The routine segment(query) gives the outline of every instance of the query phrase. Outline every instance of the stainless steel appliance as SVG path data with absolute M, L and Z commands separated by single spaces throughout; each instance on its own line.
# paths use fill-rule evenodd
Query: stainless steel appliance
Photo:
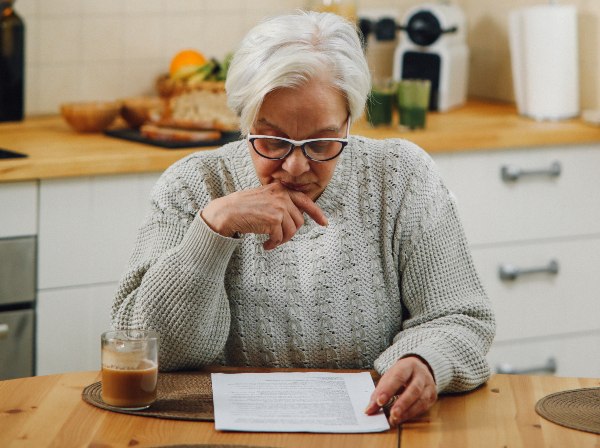
M 35 314 L 34 310 L 35 302 L 35 273 L 36 237 L 21 237 L 0 239 L 0 380 L 34 375 L 34 332 Z

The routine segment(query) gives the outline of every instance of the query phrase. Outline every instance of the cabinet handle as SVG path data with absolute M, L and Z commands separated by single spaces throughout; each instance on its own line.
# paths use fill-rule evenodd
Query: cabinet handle
M 515 374 L 513 375 L 527 374 L 540 373 L 555 374 L 557 370 L 557 363 L 554 357 L 550 357 L 544 365 L 531 367 L 528 368 L 518 369 L 509 364 L 501 364 L 496 367 L 496 373 L 503 374 Z
M 508 165 L 503 165 L 501 168 L 501 175 L 502 179 L 506 182 L 510 182 L 519 180 L 522 176 L 540 176 L 559 177 L 561 173 L 562 168 L 560 162 L 556 161 L 551 164 L 549 168 L 542 169 L 526 170 L 514 166 Z
M 511 264 L 501 264 L 499 268 L 499 276 L 501 280 L 510 280 L 512 281 L 523 275 L 539 273 L 546 273 L 556 275 L 559 271 L 559 263 L 555 260 L 551 260 L 546 266 L 530 268 L 520 268 Z
M 8 336 L 9 332 L 9 328 L 8 324 L 0 324 L 0 339 L 4 339 Z

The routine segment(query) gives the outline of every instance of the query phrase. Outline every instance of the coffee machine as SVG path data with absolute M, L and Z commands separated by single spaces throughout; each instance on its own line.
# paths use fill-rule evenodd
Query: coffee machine
M 464 14 L 456 5 L 426 3 L 409 9 L 404 15 L 400 27 L 401 32 L 400 43 L 397 47 L 394 56 L 393 76 L 395 80 L 408 79 L 429 79 L 431 83 L 431 91 L 429 109 L 433 111 L 444 111 L 464 104 L 467 94 L 469 49 L 466 44 L 466 24 Z

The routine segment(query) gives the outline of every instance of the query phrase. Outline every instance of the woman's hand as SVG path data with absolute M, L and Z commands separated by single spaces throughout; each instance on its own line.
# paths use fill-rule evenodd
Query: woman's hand
M 242 233 L 266 234 L 270 237 L 263 245 L 264 249 L 270 250 L 290 240 L 304 223 L 303 212 L 307 213 L 314 221 L 321 225 L 327 225 L 328 221 L 323 212 L 308 196 L 301 192 L 287 189 L 277 182 L 254 189 L 239 191 L 212 201 L 202 210 L 201 215 L 204 220 L 211 229 L 224 236 L 231 237 L 237 232 Z
M 375 413 L 387 403 L 393 396 L 398 396 L 389 410 L 389 422 L 391 426 L 396 426 L 402 422 L 420 415 L 427 411 L 437 401 L 437 389 L 433 376 L 427 363 L 417 356 L 408 356 L 397 361 L 382 377 L 372 395 L 369 404 L 365 410 L 366 414 L 370 415 Z

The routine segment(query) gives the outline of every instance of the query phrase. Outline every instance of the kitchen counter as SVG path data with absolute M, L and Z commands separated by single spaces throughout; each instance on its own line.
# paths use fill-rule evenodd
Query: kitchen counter
M 598 387 L 598 379 L 566 378 L 543 376 L 495 375 L 484 385 L 471 393 L 443 395 L 428 413 L 402 425 L 401 430 L 391 429 L 383 433 L 363 434 L 257 433 L 215 431 L 213 422 L 199 422 L 158 419 L 116 413 L 97 408 L 82 401 L 81 394 L 84 387 L 100 379 L 99 372 L 93 371 L 25 378 L 0 382 L 0 446 L 42 447 L 47 446 L 159 446 L 185 444 L 243 445 L 256 446 L 341 448 L 346 447 L 459 447 L 504 446 L 529 448 L 548 446 L 585 448 L 597 447 L 598 435 L 560 426 L 542 418 L 535 411 L 535 404 L 539 399 L 554 392 L 585 387 Z
M 109 137 L 102 134 L 80 134 L 71 130 L 59 116 L 30 118 L 20 123 L 0 123 L 0 147 L 27 154 L 27 159 L 0 159 L 0 182 L 108 174 L 154 172 L 161 172 L 177 160 L 200 149 L 215 149 L 211 148 L 200 148 L 169 150 Z M 396 126 L 372 128 L 363 121 L 356 122 L 351 132 L 373 138 L 406 138 L 418 144 L 430 153 L 536 147 L 543 146 L 600 143 L 600 127 L 589 125 L 578 119 L 555 122 L 538 122 L 518 115 L 513 104 L 470 101 L 466 106 L 444 113 L 429 113 L 426 129 L 412 132 L 402 131 Z

